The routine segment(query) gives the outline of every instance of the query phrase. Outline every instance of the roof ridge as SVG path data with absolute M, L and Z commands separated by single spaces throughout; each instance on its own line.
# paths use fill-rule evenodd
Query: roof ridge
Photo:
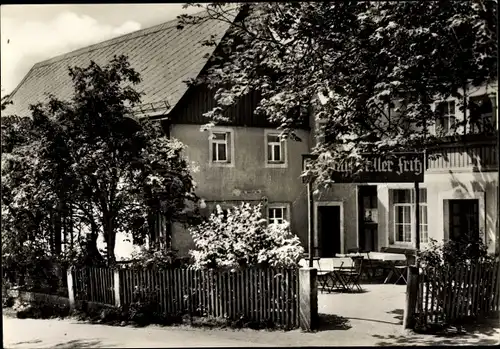
M 14 100 L 14 104 L 1 113 L 22 115 L 29 114 L 29 104 L 36 100 L 45 101 L 47 92 L 52 92 L 59 98 L 68 98 L 70 93 L 68 86 L 68 75 L 64 74 L 65 66 L 72 62 L 79 67 L 91 58 L 100 62 L 101 58 L 109 59 L 114 53 L 123 50 L 125 54 L 130 55 L 130 63 L 144 70 L 143 80 L 141 84 L 141 89 L 148 89 L 148 97 L 142 100 L 143 104 L 149 104 L 166 100 L 166 96 L 173 108 L 186 92 L 188 88 L 184 81 L 188 78 L 192 78 L 200 73 L 208 63 L 208 55 L 212 55 L 215 48 L 196 44 L 214 34 L 220 41 L 226 34 L 238 14 L 231 11 L 227 23 L 218 24 L 210 15 L 204 16 L 205 10 L 200 13 L 188 14 L 201 19 L 199 25 L 187 26 L 185 30 L 176 30 L 177 20 L 175 19 L 78 49 L 35 64 L 16 87 L 9 95 L 9 100 Z M 163 71 L 163 77 L 157 76 Z
M 68 59 L 81 54 L 91 52 L 95 50 L 111 46 L 142 36 L 147 36 L 162 31 L 170 29 L 177 25 L 178 18 L 177 18 L 149 27 L 115 37 L 65 53 L 56 56 L 34 64 L 33 69 Z M 192 16 L 199 16 L 206 11 L 201 11 L 191 15 Z

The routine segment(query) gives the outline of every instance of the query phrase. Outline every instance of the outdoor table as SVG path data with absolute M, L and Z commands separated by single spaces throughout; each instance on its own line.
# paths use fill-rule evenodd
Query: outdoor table
M 397 276 L 401 276 L 401 274 L 399 270 L 397 270 L 396 266 L 398 262 L 406 262 L 406 256 L 401 254 L 391 253 L 377 252 L 373 252 L 375 253 L 370 254 L 370 258 L 376 260 L 384 261 L 385 262 L 389 262 L 391 266 L 391 269 L 389 273 L 385 279 L 383 283 L 386 284 L 395 273 Z
M 342 268 L 336 268 L 330 271 L 329 272 L 329 279 L 330 279 L 332 283 L 331 287 L 329 287 L 330 292 L 331 291 L 335 288 L 340 288 L 349 291 L 349 287 L 347 283 L 342 274 L 342 270 L 349 269 L 351 268 L 344 267 Z
M 352 266 L 346 267 L 343 265 L 349 261 L 346 257 L 345 259 L 339 258 L 321 258 L 316 261 L 318 270 L 318 282 L 324 290 L 330 292 L 337 288 L 348 290 L 349 289 L 346 281 L 344 277 L 341 272 L 341 270 L 352 270 Z
M 406 256 L 403 254 L 392 253 L 378 252 L 371 252 L 369 253 L 370 259 L 376 260 L 387 261 L 395 262 L 398 261 L 406 261 Z

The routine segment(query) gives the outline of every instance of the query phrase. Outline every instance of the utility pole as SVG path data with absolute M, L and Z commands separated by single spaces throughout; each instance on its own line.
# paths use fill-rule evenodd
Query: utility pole
M 420 249 L 420 194 L 419 182 L 417 180 L 414 184 L 415 196 L 415 209 L 414 213 L 415 217 L 415 233 L 416 239 L 415 246 L 417 253 Z
M 308 213 L 308 241 L 309 267 L 313 269 L 314 253 L 314 207 L 313 188 L 313 184 L 315 179 L 313 175 L 308 175 L 310 176 L 303 177 L 303 182 L 307 182 L 307 191 Z M 302 154 L 302 168 L 304 172 L 308 164 L 308 160 L 312 160 L 317 159 L 317 155 L 309 154 Z
M 313 226 L 314 218 L 314 205 L 313 196 L 312 183 L 313 179 L 311 177 L 307 183 L 308 206 L 308 239 L 309 261 L 309 267 L 313 269 L 313 257 L 314 243 L 313 234 L 314 224 Z

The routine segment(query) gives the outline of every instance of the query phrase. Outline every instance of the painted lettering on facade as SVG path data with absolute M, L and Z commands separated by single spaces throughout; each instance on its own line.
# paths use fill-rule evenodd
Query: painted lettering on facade
M 360 169 L 356 171 L 352 163 L 347 162 L 337 165 L 334 169 L 332 179 L 339 182 L 423 182 L 425 169 L 424 157 L 422 153 L 393 153 L 383 157 L 379 157 L 370 155 L 366 155 L 367 159 L 366 164 Z

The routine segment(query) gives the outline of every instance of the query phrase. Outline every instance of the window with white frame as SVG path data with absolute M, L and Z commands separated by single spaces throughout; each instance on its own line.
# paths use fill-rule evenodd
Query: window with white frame
M 268 207 L 268 223 L 271 224 L 281 224 L 288 220 L 288 209 L 287 205 L 275 204 L 270 204 Z
M 394 236 L 395 243 L 400 244 L 410 244 L 412 241 L 412 237 L 415 233 L 414 223 L 415 219 L 414 209 L 415 205 L 414 189 L 391 189 L 393 206 Z M 419 213 L 420 243 L 428 243 L 427 193 L 426 189 L 420 189 L 419 194 Z
M 281 138 L 279 134 L 275 133 L 266 133 L 267 151 L 267 164 L 285 164 L 285 142 Z
M 456 119 L 455 112 L 456 114 L 455 101 L 448 101 L 444 102 L 438 103 L 437 110 L 440 115 L 436 122 L 437 127 L 443 134 L 448 135 L 452 134 L 455 130 Z
M 231 157 L 231 131 L 223 131 L 215 130 L 211 132 L 210 139 L 210 152 L 211 162 L 215 164 L 230 164 L 232 160 Z

